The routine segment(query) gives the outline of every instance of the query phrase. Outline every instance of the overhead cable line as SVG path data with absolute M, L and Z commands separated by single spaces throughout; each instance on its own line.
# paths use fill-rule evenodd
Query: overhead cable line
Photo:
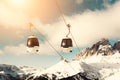
M 54 0 L 59 12 L 60 12 L 61 17 L 63 20 L 66 26 L 68 25 L 66 19 L 64 17 L 63 12 L 58 3 L 57 0 Z
M 61 15 L 61 17 L 63 20 L 69 31 L 67 35 L 66 36 L 67 38 L 70 33 L 72 37 L 76 45 L 76 46 L 80 52 L 80 50 L 78 46 L 77 43 L 74 38 L 73 35 L 72 35 L 70 30 L 71 26 L 71 25 L 67 23 L 66 19 L 65 19 L 62 11 L 57 1 L 58 0 L 54 0 L 59 11 Z M 72 69 L 74 70 L 72 71 L 78 72 L 69 64 L 68 64 L 71 68 Z
M 76 46 L 78 50 L 79 51 L 80 51 L 79 47 L 75 39 L 70 30 L 71 25 L 67 23 L 67 22 L 63 14 L 63 12 L 58 3 L 57 0 L 54 0 L 58 9 L 60 13 L 61 17 L 63 20 L 69 31 L 69 32 L 66 36 L 67 38 L 70 33 Z

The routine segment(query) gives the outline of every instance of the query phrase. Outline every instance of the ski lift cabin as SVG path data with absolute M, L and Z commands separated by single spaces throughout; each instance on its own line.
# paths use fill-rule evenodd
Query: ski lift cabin
M 67 37 L 67 38 L 62 39 L 61 45 L 63 52 L 69 53 L 67 52 L 72 52 L 72 46 L 73 48 L 72 39 Z
M 29 36 L 27 40 L 27 51 L 31 53 L 35 53 L 39 51 L 39 42 L 37 37 L 33 36 Z

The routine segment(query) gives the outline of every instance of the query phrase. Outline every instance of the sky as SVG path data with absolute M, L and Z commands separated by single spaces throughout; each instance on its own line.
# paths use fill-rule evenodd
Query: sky
M 64 16 L 66 22 L 71 25 L 71 32 L 80 50 L 90 46 L 99 40 L 103 38 L 105 38 L 109 39 L 113 46 L 115 44 L 114 43 L 120 39 L 120 17 L 120 2 L 119 0 L 0 0 L 0 64 L 8 64 L 22 66 L 26 65 L 30 66 L 39 67 L 49 67 L 60 61 L 60 56 L 56 54 L 56 53 L 51 47 L 45 39 L 46 38 L 54 47 L 58 52 L 61 52 L 61 48 L 60 45 L 62 38 L 66 38 L 65 37 L 68 32 L 68 30 L 61 16 Z M 40 46 L 40 52 L 37 54 L 33 54 L 27 53 L 26 48 L 26 44 L 27 38 L 31 35 L 30 32 L 28 23 L 31 22 L 34 26 L 33 31 L 35 35 L 39 38 Z M 73 51 L 74 52 L 65 54 L 66 53 L 59 53 L 62 55 L 66 58 L 69 59 L 73 59 L 75 56 L 79 51 L 74 42 L 73 41 L 74 48 L 73 46 Z M 60 7 L 61 11 L 57 8 L 56 1 Z M 39 34 L 42 33 L 43 35 Z

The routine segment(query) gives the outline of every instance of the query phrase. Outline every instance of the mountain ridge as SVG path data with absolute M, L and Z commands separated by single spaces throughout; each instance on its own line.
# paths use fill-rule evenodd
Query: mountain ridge
M 116 51 L 120 51 L 120 41 L 118 41 L 112 46 L 108 39 L 102 38 L 104 39 L 102 39 L 94 44 L 90 47 L 83 49 L 80 53 L 79 52 L 75 58 L 76 59 L 80 59 L 81 57 L 84 58 L 89 57 L 93 55 L 101 55 L 105 56 L 112 55 L 116 53 Z

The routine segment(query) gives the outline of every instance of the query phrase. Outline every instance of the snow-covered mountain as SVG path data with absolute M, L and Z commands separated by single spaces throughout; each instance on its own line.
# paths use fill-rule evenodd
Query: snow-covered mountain
M 38 72 L 30 76 L 28 80 L 43 80 L 41 79 L 46 80 L 120 80 L 119 75 L 120 77 L 120 53 L 116 52 L 115 54 L 107 56 L 97 55 L 92 56 L 85 59 L 76 60 L 72 61 L 62 60 L 60 62 L 53 66 L 49 68 L 38 73 Z
M 74 60 L 69 61 L 65 59 L 60 60 L 57 64 L 54 65 L 49 68 L 45 69 L 39 68 L 41 69 L 36 69 L 32 67 L 25 66 L 21 67 L 17 67 L 12 65 L 8 65 L 2 64 L 0 66 L 0 80 L 120 80 L 119 75 L 120 77 L 120 43 L 119 41 L 117 42 L 112 46 L 109 41 L 108 39 L 101 39 L 103 40 L 99 41 L 90 48 L 87 48 L 82 51 L 76 56 Z
M 39 72 L 43 70 L 42 68 L 36 69 L 32 67 L 25 66 L 19 67 L 13 65 L 1 64 L 0 65 L 0 80 L 25 80 L 31 75 L 39 71 Z
M 0 80 L 21 80 L 19 79 L 24 78 L 24 72 L 17 67 L 12 65 L 0 64 Z

